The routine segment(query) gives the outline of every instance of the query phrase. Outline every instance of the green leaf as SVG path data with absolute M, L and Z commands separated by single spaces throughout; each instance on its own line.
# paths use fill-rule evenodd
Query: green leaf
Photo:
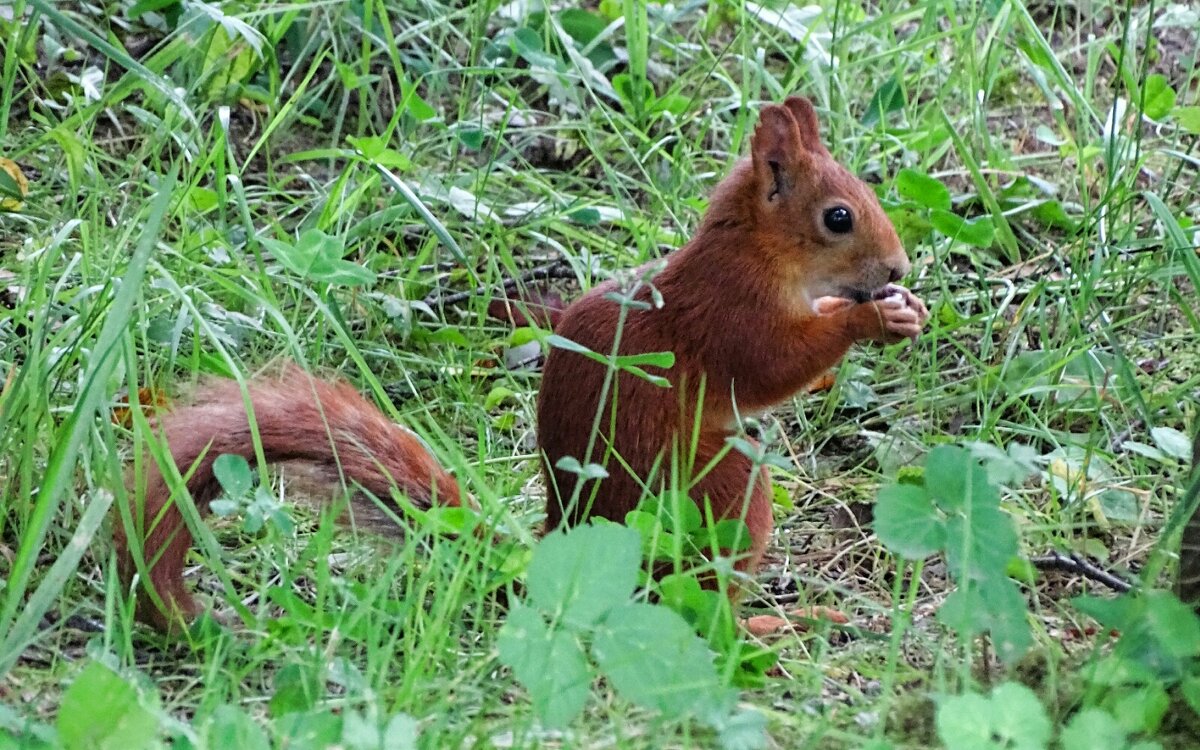
M 459 140 L 464 146 L 473 151 L 477 151 L 481 149 L 486 135 L 484 131 L 477 128 L 466 127 L 457 129 L 456 134 Z
M 652 366 L 664 369 L 670 369 L 675 364 L 675 356 L 673 352 L 651 352 L 639 354 L 621 355 L 615 358 L 616 365 L 623 369 L 635 366 Z
M 670 719 L 692 715 L 707 720 L 718 720 L 729 712 L 736 698 L 736 693 L 722 685 L 706 644 L 678 614 L 666 608 L 638 602 L 628 603 L 611 611 L 595 634 L 592 645 L 592 654 L 602 673 L 625 698 L 645 708 L 657 709 Z
M 1155 444 L 1165 453 L 1183 462 L 1191 462 L 1192 442 L 1188 436 L 1178 430 L 1168 427 L 1156 427 L 1151 429 L 1150 434 Z
M 1022 684 L 1009 682 L 1001 684 L 994 689 L 991 696 L 992 710 L 991 720 L 998 734 L 1008 740 L 1005 746 L 1014 750 L 1023 749 L 1046 748 L 1051 736 L 1052 726 L 1045 710 L 1037 696 L 1031 689 Z
M 19 200 L 23 198 L 24 196 L 17 181 L 3 168 L 0 168 L 0 197 L 7 197 Z
M 210 502 L 209 509 L 213 514 L 219 517 L 225 517 L 230 516 L 238 512 L 240 505 L 235 501 L 224 499 L 218 499 Z
M 1200 106 L 1187 106 L 1185 107 L 1176 107 L 1173 114 L 1180 127 L 1192 134 L 1200 134 Z
M 1074 715 L 1063 730 L 1060 739 L 1063 750 L 1095 750 L 1099 748 L 1119 749 L 1126 747 L 1126 732 L 1109 713 L 1101 709 L 1092 707 L 1083 709 Z
M 318 259 L 314 248 L 301 248 L 283 241 L 267 238 L 260 238 L 260 242 L 280 264 L 293 273 L 301 277 L 307 277 L 312 266 Z
M 187 193 L 187 200 L 190 207 L 199 213 L 204 213 L 213 209 L 219 205 L 219 197 L 217 191 L 201 186 L 192 186 Z M 2 183 L 4 173 L 0 170 L 0 183 Z
M 417 93 L 416 86 L 410 82 L 404 76 L 400 78 L 401 100 L 400 105 L 401 109 L 418 121 L 422 122 L 434 118 L 437 114 L 436 110 Z
M 999 750 L 1000 746 L 993 742 L 990 722 L 987 718 L 991 707 L 989 702 L 984 696 L 970 693 L 949 698 L 938 706 L 935 722 L 938 736 L 946 746 L 952 750 L 982 750 L 995 748 Z
M 1161 74 L 1152 74 L 1146 78 L 1143 91 L 1144 95 L 1144 106 L 1143 113 L 1152 120 L 1159 121 L 1165 118 L 1174 108 L 1176 100 L 1176 93 L 1169 83 L 1167 78 Z
M 180 2 L 177 0 L 140 0 L 131 6 L 126 12 L 127 17 L 132 20 L 138 20 L 144 13 L 151 12 L 161 11 Z
M 302 278 L 310 278 L 315 281 L 337 285 L 353 286 L 372 283 L 377 278 L 374 272 L 357 264 L 343 259 L 345 248 L 341 240 L 316 229 L 308 229 L 292 244 L 268 238 L 259 240 L 283 266 Z
M 713 526 L 713 534 L 719 549 L 727 551 L 734 554 L 748 551 L 752 545 L 752 542 L 747 524 L 741 518 L 732 518 L 719 521 Z M 706 536 L 701 532 L 702 541 L 706 541 Z
M 326 261 L 314 269 L 313 277 L 319 281 L 336 285 L 347 286 L 369 285 L 376 280 L 376 274 L 371 270 L 356 263 L 339 258 Z
M 970 638 L 987 630 L 987 619 L 985 615 L 985 604 L 977 586 L 965 585 L 950 593 L 937 611 L 937 620 L 953 630 L 962 637 Z
M 546 343 L 553 347 L 585 355 L 591 355 L 596 354 L 584 346 L 562 336 L 557 334 L 551 334 L 545 338 Z M 602 357 L 599 361 L 603 361 Z
M 1169 658 L 1182 661 L 1195 659 L 1200 656 L 1200 617 L 1188 606 L 1179 601 L 1176 597 L 1165 591 L 1146 591 L 1143 596 L 1145 604 L 1144 615 L 1141 623 Z
M 134 687 L 103 664 L 93 661 L 82 670 L 63 696 L 57 719 L 58 736 L 66 750 L 131 750 L 154 746 L 157 741 L 158 719 L 139 702 L 138 694 Z
M 498 385 L 491 389 L 485 398 L 484 408 L 487 412 L 508 401 L 515 399 L 516 395 L 515 391 L 507 387 Z
M 1025 654 L 1033 642 L 1027 617 L 1027 604 L 1017 585 L 1008 578 L 997 576 L 981 582 L 980 588 L 987 617 L 985 622 L 996 654 L 1007 665 L 1013 665 Z
M 766 726 L 767 722 L 766 716 L 755 710 L 743 710 L 735 713 L 717 726 L 719 734 L 720 747 L 724 750 L 756 750 L 767 746 Z
M 1142 607 L 1136 596 L 1123 596 L 1115 598 L 1097 597 L 1084 595 L 1072 599 L 1073 606 L 1085 614 L 1097 620 L 1104 628 L 1122 630 L 1126 629 L 1126 624 L 1135 618 L 1139 617 Z
M 1153 682 L 1141 685 L 1115 688 L 1106 695 L 1104 705 L 1127 732 L 1135 733 L 1154 734 L 1158 729 L 1170 705 L 1170 699 L 1164 687 L 1159 683 Z
M 918 210 L 902 207 L 896 208 L 889 207 L 886 213 L 892 222 L 904 246 L 911 249 L 928 237 L 932 228 L 924 210 Z
M 661 376 L 653 375 L 646 372 L 640 368 L 635 366 L 626 366 L 621 369 L 628 373 L 646 381 L 658 387 L 665 388 L 670 388 L 670 381 Z
M 931 499 L 924 488 L 910 485 L 893 484 L 885 487 L 879 492 L 874 511 L 874 529 L 880 541 L 893 553 L 911 560 L 919 560 L 943 548 L 945 541 L 945 525 Z
M 952 240 L 980 248 L 990 248 L 993 243 L 995 230 L 993 222 L 990 216 L 981 216 L 969 221 L 955 214 L 945 210 L 935 209 L 930 212 L 930 222 L 935 229 Z
M 656 515 L 667 531 L 684 534 L 690 534 L 701 529 L 704 523 L 702 514 L 699 507 L 686 493 L 667 490 L 658 498 L 649 498 L 642 503 L 645 510 Z
M 1169 461 L 1168 456 L 1158 449 L 1153 446 L 1134 440 L 1127 440 L 1122 445 L 1122 449 L 1126 451 L 1146 457 L 1158 462 L 1165 462 Z
M 566 532 L 556 531 L 545 536 L 537 545 L 527 573 L 528 600 L 552 618 L 573 627 L 587 627 L 599 621 L 607 611 L 628 601 L 637 584 L 641 561 L 641 537 L 635 530 L 615 525 L 577 527 Z
M 1135 523 L 1141 517 L 1136 496 L 1127 491 L 1113 488 L 1102 490 L 1095 498 L 1106 518 L 1110 520 L 1128 523 Z
M 1180 694 L 1195 713 L 1200 715 L 1200 673 L 1186 676 L 1181 682 L 1179 688 Z
M 563 727 L 570 723 L 583 709 L 589 694 L 593 677 L 581 647 L 570 633 L 562 630 L 551 631 L 539 611 L 518 603 L 510 612 L 499 633 L 497 645 L 501 661 L 513 669 L 514 675 L 529 692 L 535 708 L 542 722 L 551 727 Z
M 735 622 L 729 598 L 722 592 L 703 588 L 693 572 L 665 575 L 659 582 L 660 601 L 682 616 L 690 625 L 716 648 L 723 651 L 731 647 L 735 639 Z
M 420 735 L 420 724 L 415 718 L 407 714 L 400 713 L 392 716 L 382 730 L 382 750 L 416 750 L 418 745 L 417 741 Z
M 968 514 L 954 514 L 946 520 L 946 563 L 955 578 L 961 581 L 967 578 L 985 578 L 1001 576 L 1011 558 L 1019 553 L 1018 535 L 1012 517 L 994 505 L 975 506 Z
M 687 112 L 692 103 L 691 98 L 682 94 L 674 93 L 667 93 L 653 101 L 648 113 L 652 115 L 656 115 L 664 113 L 669 113 L 676 117 L 681 117 Z
M 970 484 L 970 472 L 975 460 L 968 451 L 961 447 L 953 445 L 940 445 L 931 450 L 926 459 L 923 479 L 926 489 L 935 502 L 946 511 L 958 510 L 962 505 Z
M 887 115 L 902 109 L 906 102 L 904 92 L 898 79 L 893 75 L 883 83 L 873 95 L 861 120 L 863 125 L 871 127 L 885 119 Z
M 598 225 L 602 217 L 599 211 L 594 208 L 589 207 L 578 209 L 570 212 L 566 215 L 574 222 L 586 226 L 594 226 Z
M 1068 214 L 1060 201 L 1054 200 L 1047 200 L 1038 204 L 1031 210 L 1031 214 L 1043 224 L 1050 227 L 1072 232 L 1078 228 L 1078 222 Z
M 333 259 L 340 259 L 343 254 L 343 246 L 340 240 L 318 229 L 307 229 L 296 240 L 293 250 L 297 257 L 304 259 L 311 259 L 311 263 L 306 264 L 310 271 L 326 264 Z
M 270 744 L 265 733 L 251 717 L 235 706 L 226 704 L 217 707 L 210 718 L 205 732 L 209 747 L 238 748 L 248 750 L 269 750 Z
M 967 450 L 959 446 L 943 445 L 933 449 L 927 458 L 924 479 L 928 493 L 944 512 L 970 512 L 973 507 L 999 505 L 999 490 L 989 482 L 986 470 Z
M 938 707 L 936 719 L 938 735 L 949 749 L 983 748 L 999 750 L 1046 750 L 1052 733 L 1052 725 L 1043 706 L 1034 692 L 1024 685 L 1009 682 L 997 686 L 988 698 L 974 694 L 966 694 L 945 699 Z
M 367 159 L 377 165 L 399 171 L 409 171 L 412 167 L 411 159 L 403 154 L 388 147 L 388 140 L 382 136 L 348 136 L 347 141 Z
M 326 708 L 302 712 L 285 714 L 275 720 L 273 730 L 278 737 L 286 738 L 286 750 L 324 750 L 338 746 L 342 737 L 343 723 L 341 715 L 333 713 L 332 709 Z
M 274 678 L 274 692 L 268 704 L 269 713 L 276 718 L 289 713 L 307 712 L 315 706 L 318 698 L 324 691 L 317 669 L 311 665 L 300 663 L 289 663 L 277 672 Z
M 636 509 L 627 513 L 624 519 L 624 523 L 627 527 L 637 530 L 642 537 L 644 557 L 648 560 L 655 561 L 662 561 L 671 560 L 679 543 L 676 535 L 666 532 L 658 516 L 652 512 Z
M 511 37 L 512 48 L 521 58 L 534 67 L 552 71 L 558 69 L 559 65 L 558 60 L 545 52 L 540 34 L 528 27 L 523 27 L 515 30 Z
M 571 456 L 565 456 L 556 461 L 555 468 L 575 474 L 587 479 L 602 479 L 608 477 L 608 471 L 601 465 L 594 463 L 589 463 L 585 465 L 581 465 L 577 459 Z
M 213 462 L 213 472 L 225 493 L 235 498 L 241 498 L 247 495 L 253 485 L 253 475 L 247 461 L 243 456 L 235 454 L 221 454 Z
M 951 195 L 946 186 L 937 179 L 911 169 L 906 168 L 899 171 L 895 180 L 896 189 L 899 194 L 928 208 L 949 211 L 951 207 Z
M 984 462 L 989 483 L 1000 485 L 1020 485 L 1027 479 L 1038 472 L 1037 460 L 1039 456 L 1036 450 L 1028 446 L 1014 442 L 1010 443 L 1006 450 L 989 443 L 979 442 L 968 442 L 963 444 L 972 455 Z
M 564 31 L 570 36 L 582 47 L 592 42 L 598 35 L 604 31 L 608 24 L 602 17 L 583 9 L 573 8 L 567 8 L 557 13 L 557 18 Z

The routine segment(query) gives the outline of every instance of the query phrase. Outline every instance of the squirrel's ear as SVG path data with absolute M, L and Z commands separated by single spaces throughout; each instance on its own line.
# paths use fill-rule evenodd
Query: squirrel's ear
M 768 201 L 789 191 L 793 184 L 792 172 L 803 158 L 804 148 L 795 118 L 784 107 L 769 105 L 762 109 L 757 126 L 751 140 L 751 154 L 755 173 Z
M 785 100 L 784 106 L 796 121 L 802 145 L 808 150 L 815 153 L 828 154 L 827 150 L 820 137 L 819 124 L 818 118 L 814 108 L 808 99 L 800 96 L 793 96 Z

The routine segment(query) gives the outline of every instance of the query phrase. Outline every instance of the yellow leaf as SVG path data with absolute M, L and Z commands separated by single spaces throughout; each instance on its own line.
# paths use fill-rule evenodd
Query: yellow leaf
M 16 163 L 6 158 L 0 157 L 0 167 L 15 183 L 17 191 L 23 198 L 28 192 L 28 180 Z M 7 211 L 19 211 L 23 206 L 24 202 L 12 197 L 1 197 L 0 202 L 0 210 Z

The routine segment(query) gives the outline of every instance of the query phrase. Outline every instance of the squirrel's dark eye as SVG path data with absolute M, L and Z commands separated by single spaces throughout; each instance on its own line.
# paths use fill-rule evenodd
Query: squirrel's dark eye
M 852 215 L 849 209 L 844 206 L 836 206 L 825 210 L 823 217 L 824 223 L 827 229 L 836 234 L 845 234 L 850 232 L 853 228 L 853 222 Z

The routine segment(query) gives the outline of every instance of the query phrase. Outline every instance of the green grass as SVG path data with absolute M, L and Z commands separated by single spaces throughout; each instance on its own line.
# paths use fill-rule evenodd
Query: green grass
M 815 100 L 834 156 L 878 186 L 910 243 L 911 285 L 934 312 L 927 334 L 913 346 L 855 349 L 831 392 L 799 397 L 759 420 L 773 451 L 789 460 L 774 478 L 787 500 L 750 610 L 790 603 L 836 605 L 864 632 L 852 637 L 828 628 L 778 641 L 779 675 L 742 692 L 743 703 L 764 712 L 775 747 L 932 746 L 934 699 L 1015 679 L 1032 685 L 1058 725 L 1086 700 L 1082 683 L 1096 643 L 1070 595 L 1108 591 L 1075 575 L 1045 571 L 1025 591 L 1037 647 L 1017 668 L 1003 667 L 976 641 L 957 640 L 933 616 L 952 587 L 936 557 L 917 567 L 890 556 L 858 520 L 880 487 L 942 443 L 970 441 L 1027 448 L 1039 471 L 1003 493 L 1027 558 L 1055 549 L 1086 554 L 1101 567 L 1163 588 L 1173 568 L 1161 535 L 1187 476 L 1170 441 L 1195 430 L 1200 380 L 1197 136 L 1199 128 L 1196 12 L 1180 5 L 1089 3 L 1087 13 L 1051 4 L 823 4 L 820 16 L 784 3 L 604 2 L 590 13 L 499 13 L 500 2 L 190 3 L 185 6 L 119 2 L 0 5 L 0 156 L 15 161 L 31 182 L 21 210 L 0 213 L 0 725 L 53 724 L 86 709 L 62 698 L 90 660 L 104 661 L 138 689 L 153 731 L 209 746 L 240 746 L 221 732 L 256 732 L 229 715 L 233 705 L 274 736 L 322 738 L 334 713 L 404 736 L 403 714 L 419 722 L 421 747 L 711 747 L 707 729 L 661 719 L 596 683 L 587 712 L 563 736 L 542 730 L 524 692 L 496 656 L 506 609 L 491 593 L 502 559 L 520 567 L 540 528 L 542 495 L 533 443 L 537 372 L 502 367 L 511 332 L 485 313 L 502 282 L 549 261 L 565 261 L 572 278 L 553 281 L 567 297 L 679 245 L 698 224 L 707 192 L 746 149 L 758 106 L 799 92 Z M 398 420 L 419 430 L 466 482 L 506 541 L 445 538 L 410 520 L 404 542 L 389 544 L 304 510 L 289 511 L 300 529 L 243 533 L 238 518 L 218 519 L 190 580 L 227 612 L 241 598 L 246 625 L 173 643 L 132 624 L 101 516 L 133 487 L 152 436 L 143 418 L 119 425 L 108 417 L 123 395 L 147 386 L 181 399 L 204 373 L 251 375 L 284 358 L 351 380 Z M 355 289 L 302 279 L 274 261 L 265 245 L 319 228 L 378 279 Z M 957 217 L 989 217 L 995 234 L 979 247 L 946 237 L 934 211 L 896 189 L 903 168 L 946 184 Z M 1186 747 L 1197 720 L 1180 702 L 1178 716 L 1149 733 L 1165 746 Z M 645 102 L 628 98 L 644 79 L 653 91 Z M 291 497 L 291 484 L 268 478 L 277 496 Z

